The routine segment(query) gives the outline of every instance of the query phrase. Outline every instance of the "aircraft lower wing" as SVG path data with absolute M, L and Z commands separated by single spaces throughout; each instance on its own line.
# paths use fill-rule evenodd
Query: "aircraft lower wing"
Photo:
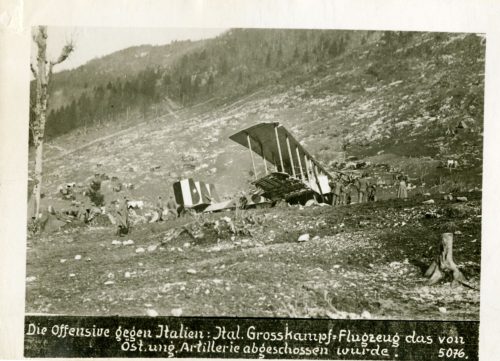
M 282 199 L 287 199 L 302 195 L 302 194 L 313 191 L 306 183 L 301 180 L 289 175 L 290 174 L 279 172 L 272 172 L 252 183 L 263 191 L 262 196 L 271 200 Z

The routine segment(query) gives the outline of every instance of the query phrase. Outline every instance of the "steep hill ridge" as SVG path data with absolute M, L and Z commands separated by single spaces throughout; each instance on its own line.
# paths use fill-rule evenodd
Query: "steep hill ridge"
M 441 178 L 453 176 L 455 182 L 467 187 L 480 185 L 481 175 L 484 72 L 484 40 L 475 34 L 447 34 L 292 30 L 245 30 L 237 29 L 195 45 L 167 67 L 147 68 L 137 73 L 138 88 L 129 80 L 129 88 L 141 92 L 142 103 L 125 102 L 127 83 L 113 83 L 87 96 L 87 107 L 60 110 L 59 123 L 91 116 L 85 109 L 99 109 L 110 114 L 107 120 L 67 128 L 68 133 L 52 139 L 46 153 L 45 176 L 47 201 L 53 202 L 57 197 L 57 186 L 67 181 L 86 182 L 95 173 L 105 173 L 136 185 L 130 196 L 153 201 L 156 194 L 169 192 L 171 182 L 186 176 L 217 183 L 222 192 L 229 195 L 249 185 L 251 167 L 246 150 L 227 139 L 233 132 L 260 121 L 280 121 L 297 136 L 317 159 L 333 168 L 349 155 L 410 170 L 412 176 L 431 186 L 444 182 Z M 450 158 L 459 158 L 461 169 L 453 173 L 435 172 L 436 165 Z M 119 136 L 108 138 L 57 159 L 58 155 L 95 139 L 119 131 Z M 108 108 L 113 97 L 124 104 Z M 91 107 L 98 95 L 103 100 L 98 107 Z M 108 191 L 108 197 L 118 196 Z M 125 130 L 135 125 L 131 132 Z

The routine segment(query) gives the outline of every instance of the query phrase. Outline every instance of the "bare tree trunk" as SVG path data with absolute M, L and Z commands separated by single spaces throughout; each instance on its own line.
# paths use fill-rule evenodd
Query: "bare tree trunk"
M 35 119 L 31 127 L 33 134 L 33 140 L 35 148 L 35 163 L 34 186 L 33 192 L 34 196 L 34 216 L 37 217 L 40 211 L 40 206 L 42 179 L 42 170 L 44 134 L 45 128 L 47 107 L 49 94 L 48 93 L 48 86 L 53 66 L 62 62 L 67 58 L 74 48 L 71 42 L 65 45 L 58 59 L 54 61 L 48 61 L 46 52 L 47 44 L 47 30 L 46 26 L 39 26 L 34 35 L 33 39 L 37 46 L 37 69 L 31 63 L 31 70 L 36 81 L 36 88 Z
M 428 282 L 429 286 L 435 284 L 444 278 L 446 273 L 452 273 L 453 280 L 452 284 L 456 285 L 460 283 L 467 285 L 465 278 L 457 266 L 453 259 L 453 233 L 443 233 L 440 243 L 440 251 L 424 275 L 429 278 Z
M 40 141 L 36 147 L 35 154 L 36 152 L 35 159 L 35 166 L 34 183 L 35 181 L 33 192 L 35 197 L 34 200 L 34 217 L 38 217 L 40 209 L 41 190 L 42 180 L 42 167 L 43 145 L 43 141 Z
M 40 26 L 35 37 L 35 41 L 38 47 L 37 60 L 36 83 L 36 98 L 35 111 L 36 119 L 33 129 L 34 129 L 35 163 L 34 186 L 34 216 L 38 217 L 40 210 L 40 206 L 42 179 L 42 166 L 43 146 L 46 115 L 47 100 L 48 96 L 47 92 L 48 88 L 48 73 L 46 67 L 47 64 L 46 47 L 47 32 L 45 27 Z

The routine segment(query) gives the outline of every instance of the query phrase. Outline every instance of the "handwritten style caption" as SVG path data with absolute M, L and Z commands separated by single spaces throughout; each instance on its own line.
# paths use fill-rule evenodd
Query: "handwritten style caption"
M 347 360 L 354 359 L 387 360 L 477 360 L 478 346 L 478 322 L 442 321 L 322 320 L 288 319 L 201 318 L 76 317 L 27 316 L 25 320 L 25 357 L 200 357 L 234 358 L 329 359 Z

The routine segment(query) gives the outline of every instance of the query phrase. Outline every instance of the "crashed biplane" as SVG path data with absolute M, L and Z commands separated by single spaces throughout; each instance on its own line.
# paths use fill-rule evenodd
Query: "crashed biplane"
M 284 199 L 290 203 L 303 202 L 312 198 L 324 202 L 327 195 L 331 193 L 330 183 L 334 178 L 323 166 L 314 159 L 285 127 L 276 121 L 271 123 L 261 123 L 240 131 L 230 136 L 231 140 L 249 149 L 255 179 L 252 183 L 261 190 L 263 197 L 273 200 Z M 260 156 L 263 160 L 260 174 L 253 153 Z
M 221 200 L 218 194 L 214 184 L 194 180 L 191 178 L 186 178 L 173 183 L 173 189 L 176 203 L 184 209 L 192 209 L 198 212 L 216 212 L 243 206 L 241 199 Z M 250 195 L 244 195 L 245 199 L 244 206 L 246 208 L 252 208 L 263 204 L 268 201 L 259 195 L 252 194 Z
M 187 208 L 193 208 L 197 210 L 203 210 L 212 204 L 220 202 L 219 196 L 213 184 L 198 181 L 188 178 L 173 183 L 173 188 L 175 199 L 177 204 Z

